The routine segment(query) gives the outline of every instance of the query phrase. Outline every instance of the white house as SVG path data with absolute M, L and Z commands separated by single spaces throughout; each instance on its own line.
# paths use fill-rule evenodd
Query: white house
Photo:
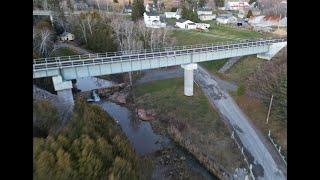
M 199 9 L 198 11 L 197 9 L 197 14 L 200 15 L 212 15 L 212 13 L 213 15 L 212 10 Z
M 209 14 L 211 15 L 206 14 L 202 14 L 198 16 L 201 21 L 207 21 L 211 20 L 216 19 L 216 14 Z
M 171 18 L 180 19 L 181 17 L 181 16 L 178 10 L 175 12 L 165 12 L 165 17 L 167 18 Z
M 75 11 L 76 10 L 87 10 L 89 6 L 88 5 L 87 3 L 83 2 L 75 2 L 73 6 L 75 7 L 73 7 Z
M 64 33 L 60 35 L 60 40 L 65 41 L 73 41 L 75 37 L 72 33 L 66 32 L 64 32 Z
M 156 28 L 166 27 L 166 24 L 162 22 L 161 22 L 159 14 L 152 12 L 145 12 L 144 15 L 144 21 L 146 25 L 147 26 L 145 27 Z
M 132 12 L 132 6 L 130 5 L 125 5 L 123 11 L 125 13 L 131 14 Z
M 176 22 L 176 26 L 182 29 L 200 29 L 204 30 L 210 28 L 210 24 L 202 23 L 195 23 L 189 20 L 180 20 Z
M 176 26 L 182 29 L 195 29 L 197 28 L 196 23 L 193 22 L 189 20 L 184 20 L 180 19 L 180 20 L 176 22 Z
M 205 30 L 210 28 L 210 24 L 202 23 L 196 23 L 196 29 L 200 29 Z
M 155 5 L 152 3 L 148 3 L 145 7 L 145 11 L 148 12 L 152 12 L 157 10 L 156 5 Z
M 216 21 L 221 24 L 226 24 L 235 23 L 237 22 L 237 18 L 235 17 L 231 14 L 232 15 L 220 15 L 220 16 L 216 18 Z
M 242 19 L 245 18 L 245 14 L 246 14 L 244 10 L 239 10 L 238 15 L 237 13 L 237 17 Z
M 250 9 L 250 5 L 246 2 L 238 1 L 227 1 L 229 2 L 225 2 L 225 10 L 246 10 Z

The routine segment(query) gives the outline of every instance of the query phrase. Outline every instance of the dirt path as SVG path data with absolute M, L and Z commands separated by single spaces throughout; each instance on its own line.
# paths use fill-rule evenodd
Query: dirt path
M 67 48 L 69 48 L 79 53 L 80 54 L 88 54 L 93 53 L 88 50 L 83 48 L 82 48 L 78 46 L 73 43 L 67 43 L 59 42 L 54 44 L 54 49 Z
M 250 154 L 249 160 L 253 165 L 253 172 L 257 180 L 258 179 L 267 179 L 269 180 L 286 179 L 286 169 L 281 162 L 277 160 L 279 158 L 275 158 L 271 155 L 277 156 L 278 154 L 274 153 L 267 147 L 266 142 L 263 137 L 258 135 L 257 130 L 253 127 L 248 118 L 241 110 L 226 91 L 221 88 L 215 79 L 212 74 L 208 73 L 205 69 L 198 65 L 198 69 L 195 72 L 195 79 L 200 85 L 203 91 L 207 96 L 210 102 L 218 109 L 221 114 L 232 127 L 236 129 L 235 133 L 239 138 L 246 151 Z

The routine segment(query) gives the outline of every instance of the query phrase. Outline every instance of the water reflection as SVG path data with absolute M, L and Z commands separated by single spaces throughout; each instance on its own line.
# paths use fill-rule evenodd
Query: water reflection
M 105 88 L 105 87 L 109 87 L 115 84 L 111 81 L 106 80 L 94 77 L 86 77 L 84 78 L 80 78 L 76 80 L 76 84 L 77 88 L 83 92 L 86 91 L 90 91 L 94 89 Z
M 169 143 L 169 139 L 161 135 L 155 134 L 149 122 L 141 121 L 133 117 L 132 113 L 126 108 L 111 102 L 105 101 L 101 101 L 103 102 L 99 103 L 103 109 L 107 111 L 110 116 L 117 120 L 123 131 L 126 135 L 132 144 L 136 152 L 140 155 L 142 155 L 150 153 L 160 149 L 165 146 Z

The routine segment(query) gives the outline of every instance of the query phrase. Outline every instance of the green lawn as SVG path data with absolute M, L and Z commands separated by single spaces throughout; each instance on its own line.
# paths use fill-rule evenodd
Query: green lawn
M 240 84 L 245 81 L 247 77 L 262 65 L 266 60 L 260 59 L 255 56 L 257 55 L 253 55 L 249 56 L 244 56 L 237 62 L 228 70 L 226 72 L 223 77 L 227 80 L 229 80 L 237 83 Z
M 226 126 L 220 118 L 218 112 L 212 108 L 209 102 L 198 86 L 194 85 L 194 96 L 190 97 L 185 96 L 183 92 L 183 78 L 176 78 L 174 79 L 154 81 L 149 83 L 138 85 L 134 87 L 135 97 L 135 102 L 138 107 L 142 107 L 146 109 L 154 109 L 157 115 L 156 120 L 152 121 L 153 128 L 161 132 L 170 134 L 173 139 L 193 153 L 199 160 L 204 162 L 207 157 L 212 158 L 210 163 L 215 161 L 225 167 L 229 172 L 233 172 L 235 168 L 242 164 L 239 151 L 230 137 L 230 134 Z
M 203 62 L 199 63 L 208 70 L 214 74 L 217 74 L 220 68 L 224 66 L 223 65 L 227 62 L 227 59 L 222 59 L 220 60 L 216 60 Z
M 51 57 L 58 56 L 67 56 L 75 55 L 79 54 L 77 53 L 73 50 L 69 48 L 59 48 L 61 49 L 56 49 L 51 55 Z
M 210 23 L 211 26 L 209 31 L 208 32 L 197 30 L 184 30 L 178 29 L 172 30 L 171 36 L 175 38 L 176 38 L 177 44 L 175 45 L 189 45 L 193 44 L 210 43 L 214 43 L 239 40 L 243 39 L 258 38 L 264 37 L 263 36 L 263 35 L 257 32 L 250 31 L 248 30 L 229 27 L 228 26 L 218 25 L 217 26 L 214 22 Z

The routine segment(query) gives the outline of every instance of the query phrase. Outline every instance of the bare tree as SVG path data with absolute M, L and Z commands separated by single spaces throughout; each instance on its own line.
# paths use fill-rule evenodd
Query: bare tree
M 40 55 L 43 57 L 48 57 L 53 48 L 52 35 L 54 34 L 47 28 L 39 29 L 33 28 L 33 44 L 34 48 L 38 53 Z
M 258 0 L 258 2 L 263 13 L 267 15 L 279 16 L 281 15 L 282 17 L 286 16 L 287 12 L 287 3 L 282 0 Z
M 88 42 L 87 39 L 87 35 L 85 34 L 87 34 L 85 21 L 81 19 L 80 18 L 80 22 L 79 25 L 84 39 L 86 43 Z

